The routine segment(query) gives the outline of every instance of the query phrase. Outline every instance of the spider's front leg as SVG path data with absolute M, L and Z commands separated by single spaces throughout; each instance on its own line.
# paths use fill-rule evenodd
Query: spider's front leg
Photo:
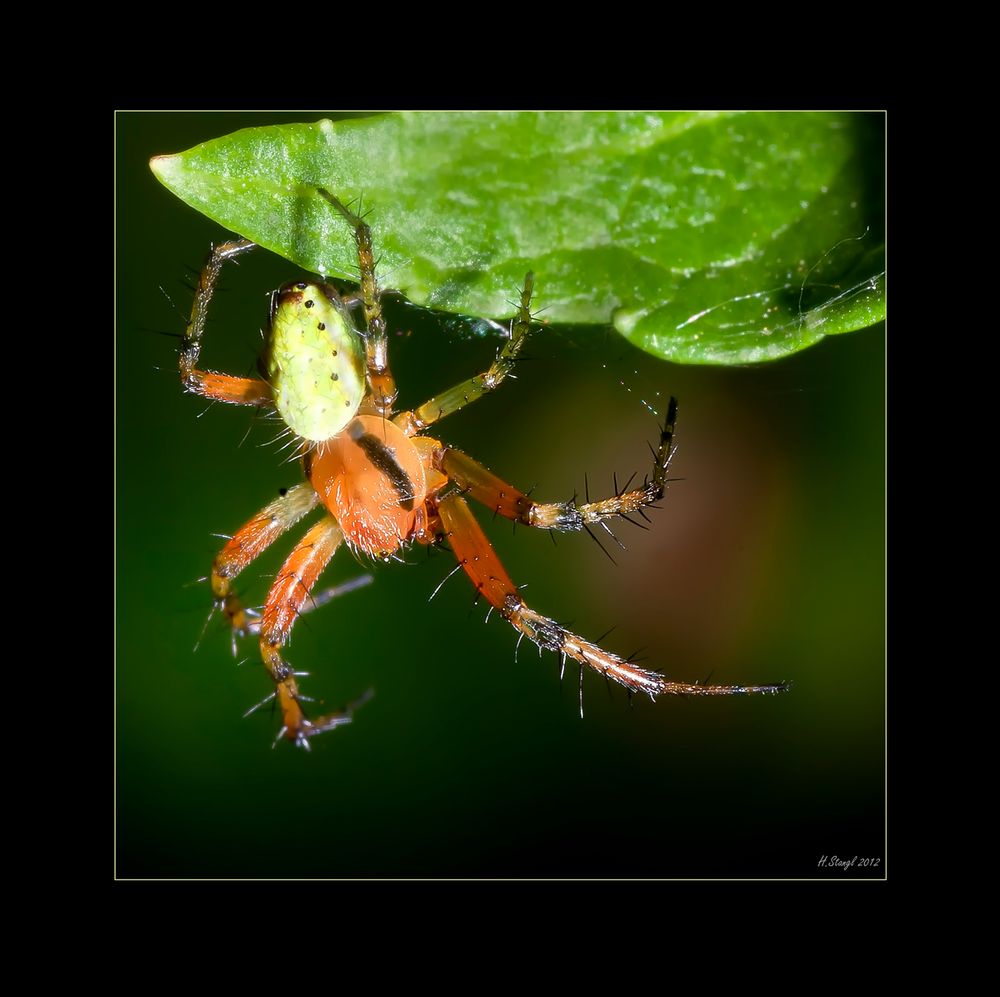
M 235 376 L 202 370 L 197 367 L 210 304 L 224 263 L 254 248 L 254 243 L 241 239 L 212 247 L 207 261 L 200 274 L 190 317 L 180 346 L 179 367 L 182 383 L 191 392 L 216 401 L 255 406 L 265 406 L 274 403 L 271 387 L 262 380 Z
M 629 691 L 646 693 L 652 699 L 661 694 L 701 696 L 738 695 L 782 692 L 788 688 L 787 684 L 756 686 L 728 686 L 670 681 L 658 673 L 639 668 L 630 662 L 567 630 L 554 621 L 532 610 L 525 604 L 464 499 L 453 493 L 440 502 L 437 511 L 443 531 L 459 563 L 479 592 L 521 635 L 526 636 L 541 648 L 559 653 L 564 664 L 567 656 L 580 664 L 580 711 L 583 716 L 582 686 L 584 665 L 626 687 Z
M 281 655 L 281 648 L 287 642 L 296 619 L 300 615 L 319 576 L 343 540 L 343 533 L 333 517 L 326 514 L 303 538 L 286 560 L 268 594 L 259 625 L 260 648 L 263 661 L 276 685 L 275 692 L 265 699 L 265 703 L 276 697 L 282 713 L 283 725 L 277 737 L 285 737 L 300 747 L 309 748 L 308 738 L 350 722 L 354 708 L 368 698 L 368 694 L 344 709 L 313 719 L 307 717 L 301 705 L 305 698 L 299 691 L 295 673 Z
M 306 482 L 287 490 L 277 499 L 266 506 L 233 535 L 216 557 L 212 567 L 211 584 L 216 608 L 220 609 L 226 618 L 232 631 L 234 657 L 236 653 L 236 639 L 249 633 L 256 627 L 250 613 L 232 588 L 234 579 L 284 533 L 298 522 L 319 503 L 319 497 L 312 485 Z
M 284 724 L 282 732 L 299 745 L 308 747 L 305 738 L 348 722 L 353 707 L 360 704 L 360 700 L 343 711 L 310 721 L 305 717 L 295 675 L 281 658 L 280 647 L 286 642 L 296 618 L 336 597 L 371 581 L 371 576 L 362 576 L 312 596 L 311 589 L 323 568 L 339 545 L 342 535 L 332 518 L 327 517 L 311 530 L 289 557 L 271 588 L 261 617 L 246 608 L 232 588 L 234 579 L 273 543 L 319 504 L 319 496 L 311 484 L 306 482 L 287 490 L 250 520 L 228 541 L 213 563 L 211 582 L 216 607 L 223 612 L 231 629 L 235 656 L 237 638 L 253 633 L 259 634 L 262 658 L 278 688 L 264 702 L 277 697 L 281 706 Z
M 652 475 L 644 479 L 642 487 L 628 490 L 631 479 L 610 498 L 578 504 L 574 501 L 563 503 L 539 503 L 502 480 L 466 454 L 453 448 L 443 447 L 434 453 L 434 466 L 445 474 L 466 493 L 506 518 L 537 528 L 570 531 L 590 530 L 590 525 L 598 525 L 619 542 L 607 525 L 606 520 L 619 517 L 641 526 L 629 517 L 633 512 L 646 519 L 644 510 L 662 498 L 665 490 L 668 470 L 675 451 L 674 434 L 677 412 L 677 399 L 671 396 L 665 423 L 662 428 Z

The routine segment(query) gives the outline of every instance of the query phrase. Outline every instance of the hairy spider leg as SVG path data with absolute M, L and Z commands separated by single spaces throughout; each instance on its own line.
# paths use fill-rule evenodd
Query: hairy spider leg
M 351 721 L 352 707 L 313 719 L 307 717 L 301 704 L 304 697 L 300 693 L 294 672 L 281 656 L 281 648 L 288 640 L 295 621 L 302 611 L 319 576 L 343 540 L 343 533 L 333 516 L 327 515 L 311 528 L 288 557 L 269 591 L 261 617 L 259 640 L 263 661 L 276 685 L 276 693 L 283 720 L 278 739 L 284 736 L 298 746 L 308 748 L 308 738 Z
M 525 278 L 518 311 L 511 324 L 510 336 L 487 371 L 474 376 L 433 397 L 422 405 L 412 411 L 400 413 L 394 420 L 409 436 L 415 435 L 441 419 L 457 411 L 497 388 L 511 373 L 529 332 L 531 320 L 530 306 L 534 277 L 530 271 Z
M 197 369 L 207 318 L 209 305 L 225 262 L 256 247 L 255 243 L 242 239 L 213 246 L 199 277 L 190 316 L 181 344 L 179 356 L 179 366 L 182 383 L 188 391 L 216 401 L 253 406 L 265 406 L 273 403 L 273 392 L 265 381 Z
M 434 467 L 441 471 L 463 491 L 504 517 L 535 528 L 568 531 L 582 531 L 592 524 L 600 525 L 617 540 L 603 521 L 615 517 L 628 518 L 630 512 L 645 516 L 643 510 L 663 497 L 669 466 L 675 451 L 673 440 L 677 414 L 677 399 L 671 396 L 665 424 L 661 431 L 652 477 L 644 480 L 643 487 L 628 491 L 623 489 L 610 498 L 598 501 L 577 505 L 575 500 L 565 503 L 539 503 L 504 481 L 466 454 L 453 448 L 442 448 L 434 452 Z
M 568 657 L 621 684 L 632 692 L 644 692 L 652 699 L 661 694 L 688 696 L 711 696 L 782 692 L 788 688 L 787 684 L 756 686 L 729 686 L 669 681 L 661 674 L 639 668 L 630 662 L 567 630 L 554 621 L 539 614 L 525 604 L 464 499 L 453 493 L 439 503 L 438 512 L 445 535 L 459 563 L 479 592 L 519 632 L 533 641 L 541 648 L 559 653 L 563 661 Z
M 293 487 L 265 507 L 234 534 L 216 557 L 212 567 L 211 582 L 216 607 L 222 610 L 232 630 L 234 656 L 236 639 L 251 632 L 253 625 L 240 599 L 232 590 L 232 583 L 235 577 L 282 535 L 319 504 L 320 497 L 310 483 L 304 482 Z
M 321 186 L 316 191 L 341 214 L 353 228 L 357 249 L 360 279 L 360 292 L 366 323 L 366 336 L 367 374 L 371 400 L 366 399 L 360 411 L 385 416 L 390 415 L 398 394 L 393 376 L 389 367 L 386 324 L 381 305 L 381 295 L 375 274 L 375 264 L 370 228 L 366 222 Z

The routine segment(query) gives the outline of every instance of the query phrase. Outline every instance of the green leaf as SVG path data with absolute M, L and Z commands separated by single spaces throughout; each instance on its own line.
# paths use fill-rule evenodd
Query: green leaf
M 322 185 L 346 202 L 362 198 L 373 232 L 382 284 L 401 290 L 415 303 L 453 312 L 494 317 L 509 316 L 526 270 L 536 271 L 536 309 L 546 321 L 612 324 L 641 348 L 677 362 L 735 364 L 775 359 L 803 349 L 827 335 L 861 329 L 884 319 L 884 120 L 878 114 L 784 113 L 517 113 L 409 113 L 242 130 L 180 154 L 152 159 L 155 176 L 184 201 L 225 226 L 315 273 L 357 277 L 355 249 L 349 228 L 314 191 Z

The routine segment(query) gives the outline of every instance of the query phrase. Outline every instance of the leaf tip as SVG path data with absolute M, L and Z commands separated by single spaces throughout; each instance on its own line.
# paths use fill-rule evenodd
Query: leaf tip
M 156 156 L 151 159 L 149 164 L 151 170 L 158 179 L 168 187 L 181 170 L 181 156 L 177 154 Z

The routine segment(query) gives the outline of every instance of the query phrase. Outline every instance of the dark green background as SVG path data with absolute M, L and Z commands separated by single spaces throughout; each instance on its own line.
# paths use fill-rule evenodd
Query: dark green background
M 247 126 L 322 117 L 311 114 L 120 114 L 117 119 L 117 724 L 116 869 L 118 877 L 699 876 L 840 876 L 816 867 L 821 856 L 877 858 L 884 873 L 884 337 L 881 330 L 836 337 L 789 360 L 756 369 L 684 368 L 658 362 L 605 329 L 540 329 L 515 383 L 441 424 L 439 436 L 541 498 L 566 499 L 589 478 L 592 494 L 647 466 L 657 425 L 641 402 L 680 398 L 676 476 L 649 533 L 618 527 L 629 549 L 612 565 L 585 535 L 558 539 L 480 518 L 529 603 L 593 638 L 615 625 L 604 645 L 625 654 L 642 647 L 647 665 L 681 680 L 796 683 L 785 697 L 627 703 L 624 691 L 586 676 L 586 719 L 578 719 L 575 670 L 560 689 L 556 659 L 523 646 L 515 664 L 513 630 L 472 605 L 472 587 L 456 575 L 430 604 L 427 598 L 452 565 L 448 555 L 412 551 L 409 565 L 377 566 L 375 583 L 305 618 L 296 629 L 287 657 L 311 675 L 304 690 L 335 706 L 373 686 L 377 693 L 351 726 L 316 739 L 312 754 L 269 745 L 277 725 L 265 710 L 245 721 L 239 715 L 271 689 L 251 641 L 237 669 L 217 622 L 194 653 L 210 601 L 204 576 L 221 541 L 300 474 L 268 445 L 276 430 L 240 409 L 213 406 L 180 391 L 173 340 L 156 334 L 184 328 L 159 286 L 187 313 L 191 295 L 180 282 L 222 232 L 159 186 L 147 160 Z M 412 405 L 489 364 L 498 341 L 455 332 L 414 310 L 395 307 L 391 348 L 403 405 Z M 205 365 L 238 373 L 252 370 L 270 289 L 296 274 L 289 264 L 260 252 L 229 274 L 212 313 Z M 245 574 L 250 601 L 259 602 L 291 539 Z M 342 551 L 325 576 L 332 584 L 364 570 Z

